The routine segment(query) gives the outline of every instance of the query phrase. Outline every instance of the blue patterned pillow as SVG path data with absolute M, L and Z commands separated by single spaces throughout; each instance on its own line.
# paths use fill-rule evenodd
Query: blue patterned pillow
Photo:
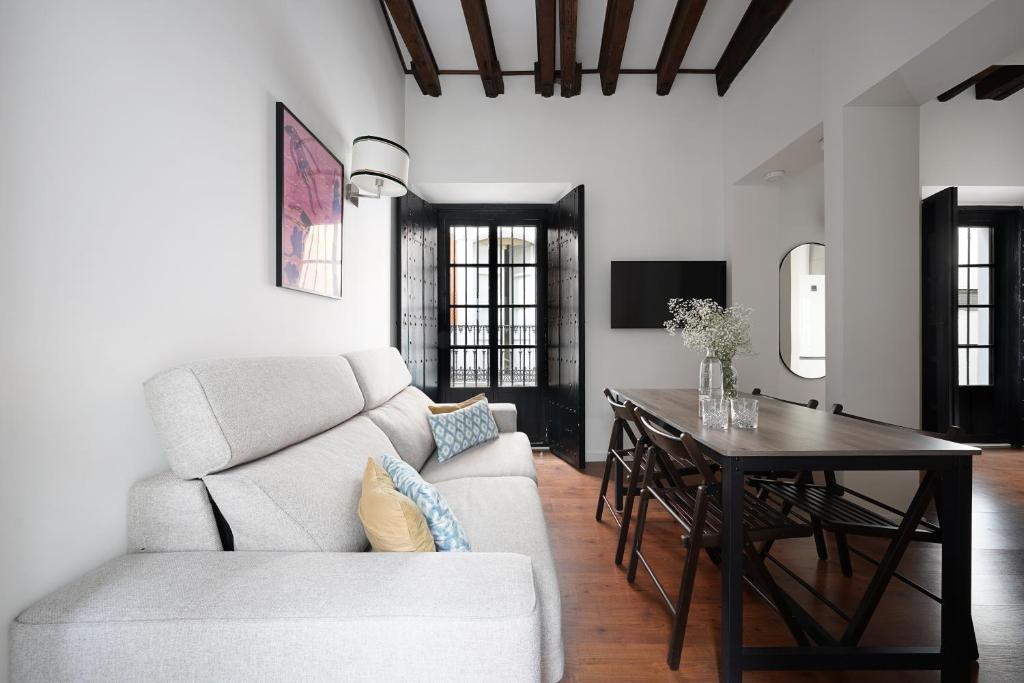
M 462 527 L 447 503 L 435 487 L 422 479 L 418 472 L 407 463 L 400 459 L 385 453 L 381 457 L 381 464 L 392 479 L 398 491 L 414 501 L 424 515 L 438 551 L 470 551 L 471 547 Z
M 498 429 L 486 400 L 482 400 L 453 412 L 427 416 L 437 449 L 437 457 L 440 462 L 444 462 L 458 454 L 478 444 L 498 438 Z

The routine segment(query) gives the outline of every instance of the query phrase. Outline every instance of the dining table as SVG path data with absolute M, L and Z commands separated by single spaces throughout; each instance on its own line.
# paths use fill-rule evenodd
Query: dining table
M 616 393 L 675 430 L 690 434 L 720 469 L 722 520 L 719 676 L 721 682 L 741 681 L 744 670 L 941 670 L 941 681 L 967 681 L 971 667 L 973 628 L 971 617 L 971 514 L 972 460 L 982 452 L 979 448 L 926 435 L 916 431 L 829 413 L 760 396 L 757 428 L 704 428 L 699 413 L 698 391 L 694 389 L 615 389 Z M 747 475 L 771 472 L 814 472 L 818 471 L 914 471 L 933 474 L 929 488 L 921 483 L 899 525 L 899 532 L 891 539 L 843 635 L 832 636 L 804 610 L 799 612 L 812 640 L 809 645 L 754 647 L 743 645 L 743 501 Z M 860 641 L 933 495 L 940 523 L 941 563 L 941 621 L 939 642 L 931 646 L 864 646 Z M 785 596 L 792 606 L 798 606 L 793 596 Z

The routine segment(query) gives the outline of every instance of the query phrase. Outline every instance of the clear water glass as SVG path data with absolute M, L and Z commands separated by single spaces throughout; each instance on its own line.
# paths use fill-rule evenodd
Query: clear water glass
M 731 416 L 733 426 L 743 429 L 756 429 L 758 425 L 758 400 L 751 398 L 733 398 L 731 401 Z
M 717 398 L 703 397 L 700 402 L 702 425 L 707 428 L 724 430 L 728 428 L 729 424 L 729 400 L 722 398 Z

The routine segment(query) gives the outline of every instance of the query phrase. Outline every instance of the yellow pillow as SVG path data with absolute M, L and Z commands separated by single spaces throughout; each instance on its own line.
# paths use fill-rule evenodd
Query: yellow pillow
M 396 489 L 390 476 L 376 461 L 370 458 L 364 471 L 361 495 L 358 506 L 358 514 L 373 550 L 380 552 L 435 552 L 435 544 L 423 514 L 415 503 Z
M 459 403 L 451 404 L 440 404 L 430 405 L 429 409 L 433 415 L 450 413 L 468 406 L 485 399 L 485 393 L 481 393 Z

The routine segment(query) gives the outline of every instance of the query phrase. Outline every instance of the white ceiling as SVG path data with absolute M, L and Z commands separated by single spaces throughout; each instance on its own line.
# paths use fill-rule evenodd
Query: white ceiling
M 537 58 L 535 0 L 491 0 L 487 6 L 498 59 L 503 70 L 532 70 Z M 460 0 L 420 0 L 416 5 L 424 30 L 440 69 L 477 69 Z M 641 0 L 635 3 L 622 62 L 622 68 L 653 69 L 656 64 L 677 0 Z M 749 0 L 712 0 L 707 5 L 682 65 L 683 68 L 714 68 L 747 7 Z M 579 0 L 577 33 L 577 60 L 586 68 L 597 68 L 607 0 Z M 405 65 L 411 60 L 399 37 Z M 559 52 L 556 46 L 556 65 Z
M 1005 206 L 1019 206 L 1024 205 L 1024 187 L 1016 186 L 959 186 L 957 190 L 958 204 L 963 206 L 982 205 Z M 922 191 L 922 198 L 928 197 L 946 188 L 942 186 L 923 186 Z

